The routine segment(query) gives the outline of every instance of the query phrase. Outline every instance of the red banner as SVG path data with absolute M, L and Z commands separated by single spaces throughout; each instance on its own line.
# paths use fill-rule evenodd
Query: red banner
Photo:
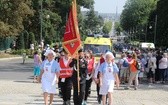
M 76 7 L 76 3 L 72 3 L 72 5 L 69 15 L 68 20 L 66 24 L 66 29 L 64 34 L 63 43 L 63 48 L 72 56 L 79 50 L 81 46 L 81 42 L 80 37 L 78 26 L 77 15 Z

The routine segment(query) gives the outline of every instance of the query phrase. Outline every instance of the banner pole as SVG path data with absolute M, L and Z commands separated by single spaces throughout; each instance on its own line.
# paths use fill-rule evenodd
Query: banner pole
M 78 88 L 78 95 L 80 95 L 80 82 L 79 77 L 80 79 L 79 72 L 79 54 L 77 52 L 77 58 L 78 56 L 77 63 L 77 76 Z

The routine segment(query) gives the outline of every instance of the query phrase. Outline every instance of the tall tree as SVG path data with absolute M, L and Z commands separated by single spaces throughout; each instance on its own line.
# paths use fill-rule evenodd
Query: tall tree
M 122 30 L 121 26 L 119 22 L 115 22 L 114 27 L 117 34 L 117 35 L 121 35 L 120 34 Z
M 112 21 L 108 21 L 106 22 L 105 22 L 102 30 L 104 34 L 109 34 L 112 28 Z
M 168 47 L 168 40 L 167 42 L 168 36 L 168 20 L 167 22 L 168 16 L 168 5 L 167 7 L 168 3 L 168 0 L 160 0 L 157 5 L 156 13 L 157 17 L 157 21 L 156 32 L 157 30 L 156 39 L 156 45 L 161 46 L 163 46 Z M 155 18 L 153 19 L 154 23 L 156 21 Z
M 23 30 L 24 30 L 23 22 L 25 18 L 26 19 L 29 16 L 33 16 L 33 11 L 30 6 L 31 6 L 31 0 L 1 0 L 0 3 L 0 36 L 6 36 L 17 35 Z
M 94 8 L 91 8 L 90 11 L 87 12 L 86 17 L 84 20 L 85 25 L 85 29 L 89 31 L 91 35 L 92 34 L 99 33 L 100 29 L 103 25 L 103 19 L 99 16 L 97 16 L 99 15 L 95 13 Z
M 126 5 L 125 3 L 124 9 L 121 15 L 121 24 L 123 29 L 127 31 L 131 31 L 129 30 L 134 31 L 135 29 L 136 28 L 141 28 L 145 26 L 147 24 L 149 16 L 151 12 L 151 11 L 155 10 L 156 6 L 157 0 L 127 0 Z

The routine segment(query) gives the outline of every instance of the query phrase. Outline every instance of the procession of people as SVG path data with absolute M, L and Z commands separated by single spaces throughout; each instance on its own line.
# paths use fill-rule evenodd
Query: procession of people
M 94 82 L 97 86 L 97 100 L 98 104 L 106 105 L 108 102 L 108 105 L 113 105 L 113 96 L 114 88 L 119 89 L 121 84 L 126 84 L 125 90 L 131 89 L 132 85 L 136 91 L 140 84 L 144 82 L 146 76 L 147 81 L 150 85 L 156 83 L 160 83 L 164 84 L 167 79 L 168 79 L 167 75 L 168 61 L 167 53 L 159 51 L 150 51 L 146 52 L 142 50 L 141 52 L 136 50 L 132 50 L 131 52 L 121 52 L 121 58 L 117 60 L 109 49 L 105 50 L 97 61 L 94 55 L 91 50 L 85 51 L 82 49 L 78 50 L 75 56 L 71 56 L 65 49 L 61 48 L 61 49 L 55 46 L 55 50 L 52 48 L 47 47 L 47 48 L 41 57 L 44 58 L 42 62 L 37 50 L 34 54 L 34 81 L 42 83 L 42 87 L 45 105 L 52 105 L 53 99 L 54 101 L 54 96 L 57 92 L 56 85 L 58 84 L 60 94 L 63 101 L 62 105 L 71 105 L 72 101 L 71 95 L 73 94 L 73 101 L 74 105 L 87 105 L 88 99 L 91 94 L 91 88 Z M 50 99 L 48 103 L 48 96 L 50 96 Z M 73 93 L 71 92 L 73 89 Z

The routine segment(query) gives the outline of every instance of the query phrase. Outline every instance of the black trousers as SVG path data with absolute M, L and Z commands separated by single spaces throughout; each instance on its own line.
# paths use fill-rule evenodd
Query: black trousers
M 98 83 L 96 87 L 97 93 L 98 98 L 97 96 L 99 102 L 100 100 L 101 102 L 102 97 L 103 96 L 99 94 L 100 88 L 100 83 Z M 99 80 L 100 73 L 99 71 L 97 77 Z
M 71 92 L 72 86 L 72 82 L 71 78 L 67 78 L 66 77 L 65 82 L 61 82 L 60 80 L 60 85 L 63 98 L 63 101 L 67 101 L 71 99 Z
M 74 105 L 82 105 L 82 102 L 84 98 L 85 94 L 85 90 L 86 84 L 84 83 L 80 84 L 80 91 L 78 95 L 78 86 L 77 81 L 73 81 L 73 97 Z
M 166 69 L 160 69 L 160 75 L 161 81 L 165 81 L 165 73 Z
M 59 95 L 61 95 L 62 97 L 61 86 L 61 78 L 59 78 L 58 87 L 59 91 Z
M 155 74 L 155 81 L 160 81 L 161 80 L 160 77 L 160 69 L 156 69 Z
M 86 80 L 86 85 L 85 92 L 85 96 L 84 100 L 87 101 L 88 95 L 89 95 L 92 82 L 92 78 L 88 79 L 90 80 Z
M 97 92 L 97 95 L 100 100 L 102 97 L 103 96 L 99 94 L 100 89 L 100 85 L 98 83 L 96 88 Z

